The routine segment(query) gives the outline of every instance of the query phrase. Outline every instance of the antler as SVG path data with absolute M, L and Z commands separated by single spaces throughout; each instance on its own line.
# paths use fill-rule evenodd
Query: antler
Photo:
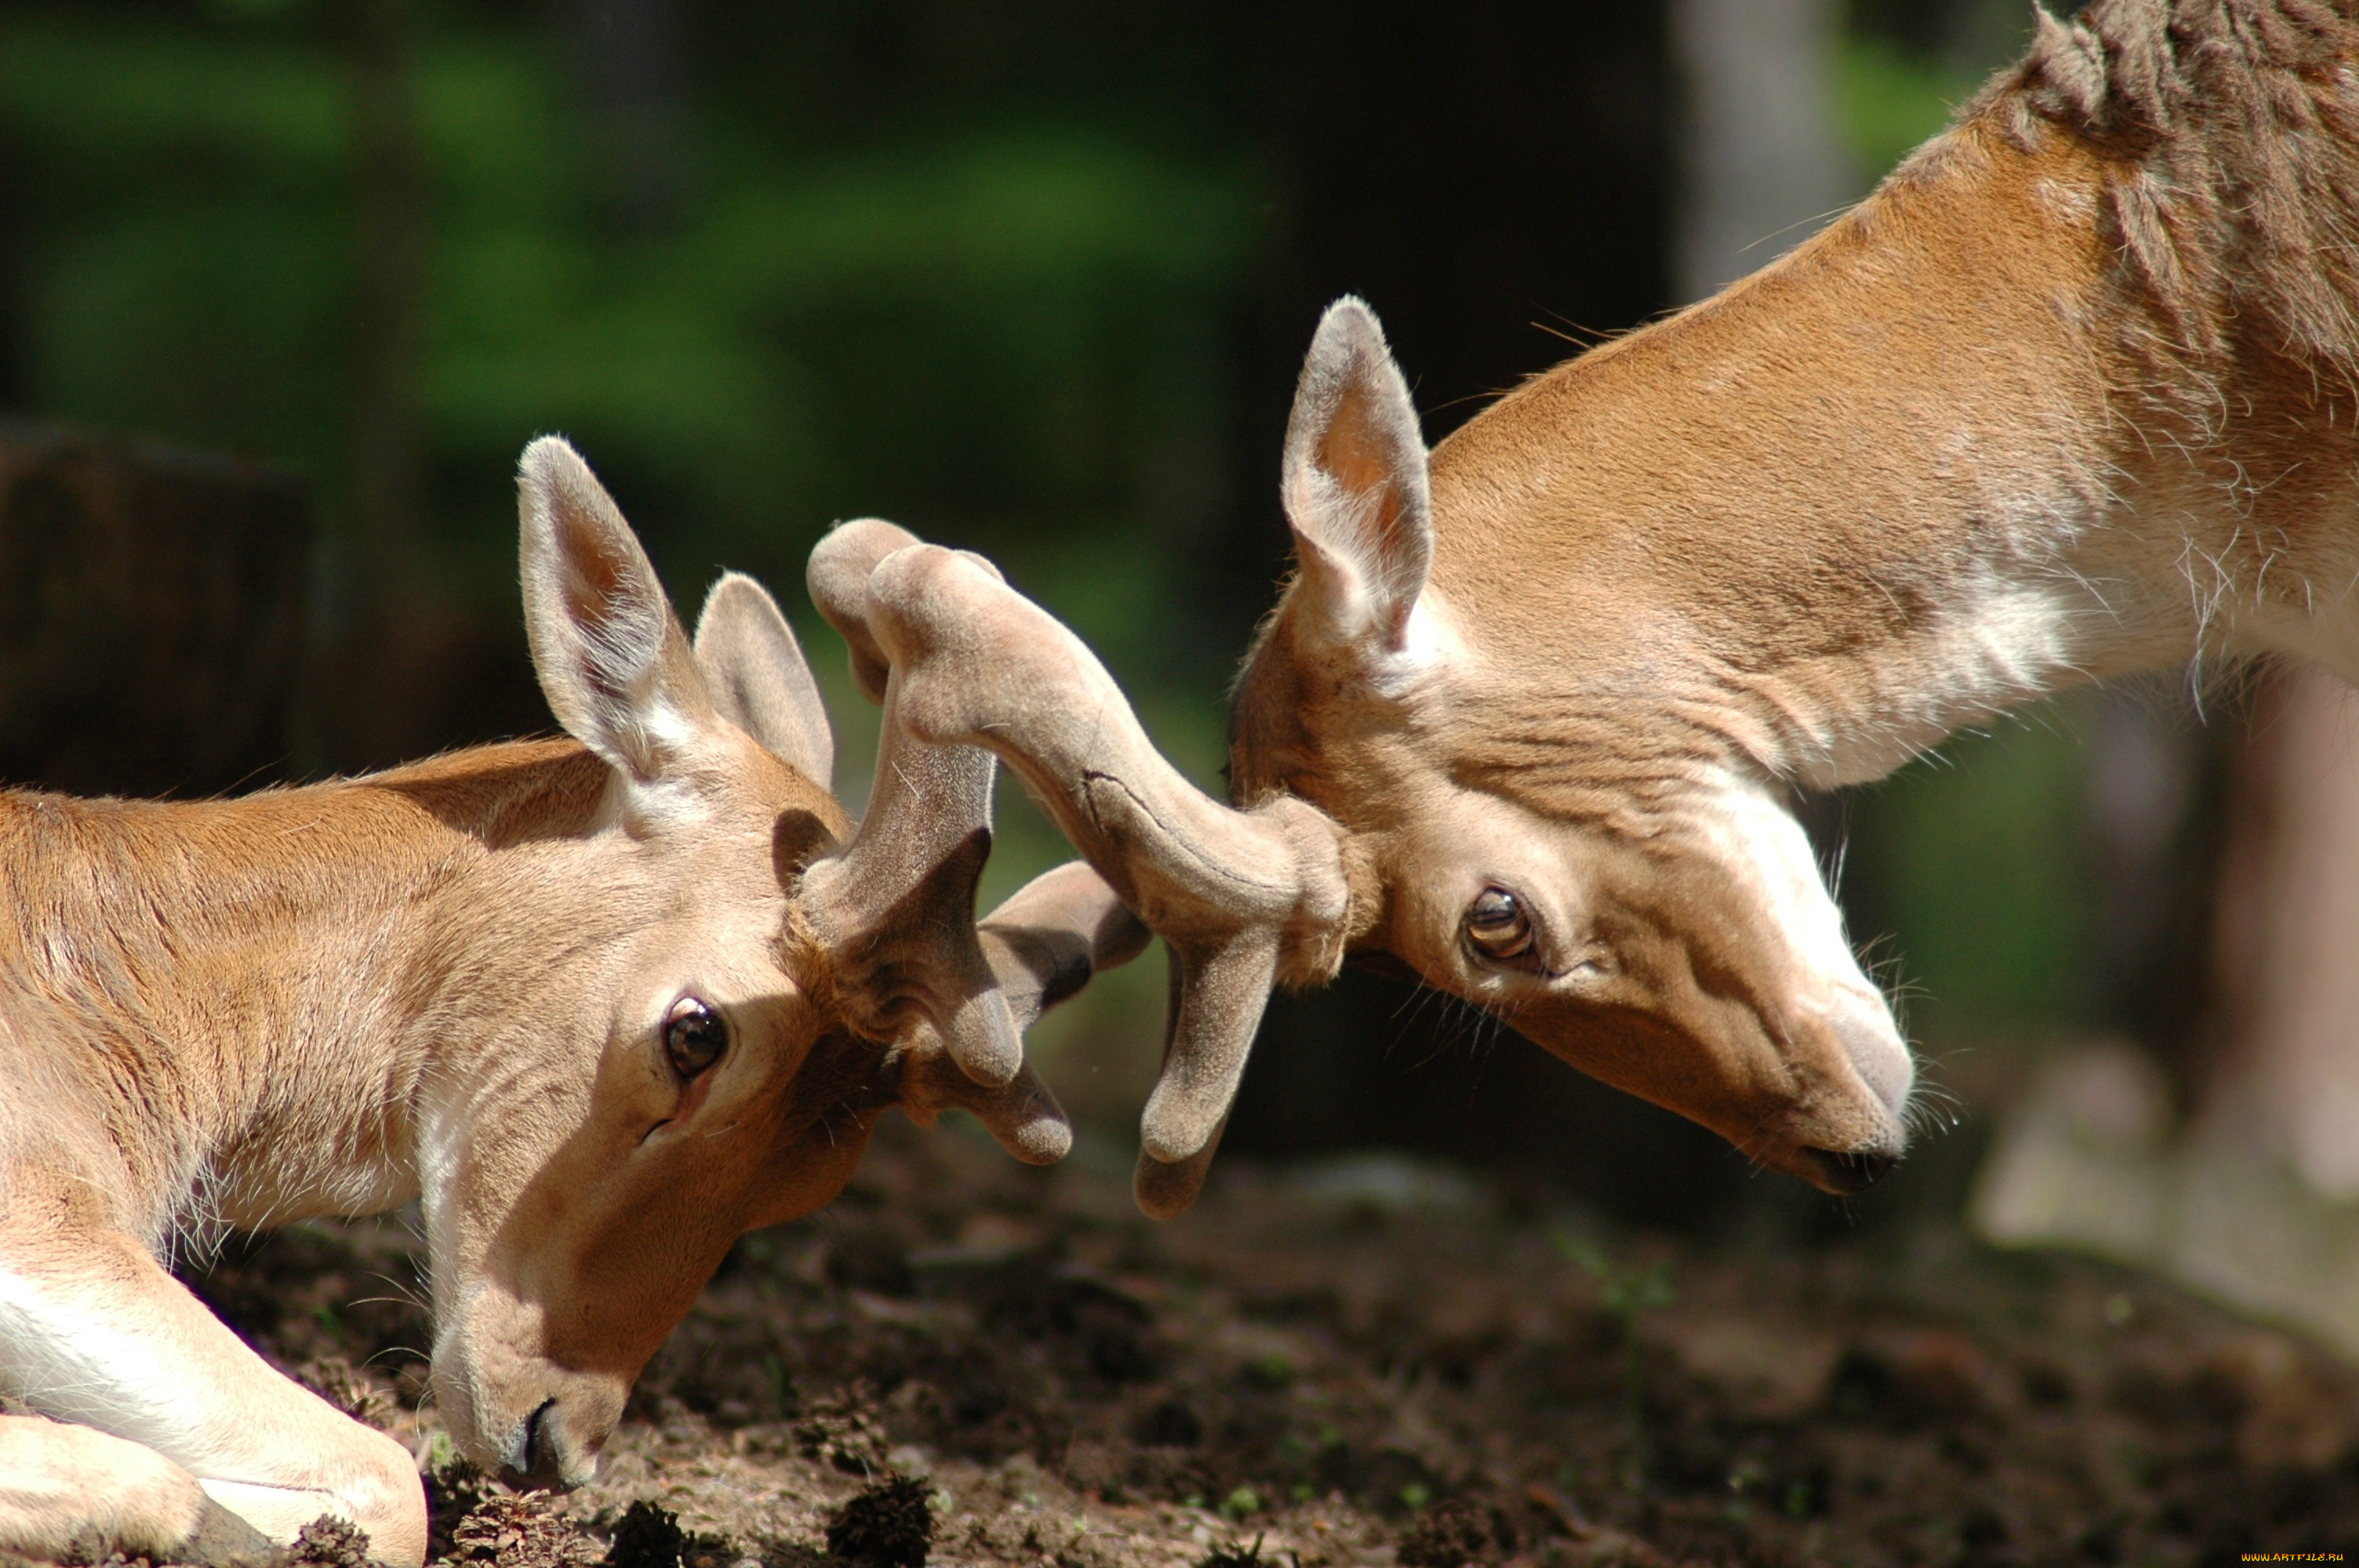
M 1068 629 L 1008 588 L 981 558 L 913 542 L 899 529 L 868 522 L 823 571 L 814 557 L 814 595 L 864 559 L 870 562 L 853 663 L 864 678 L 886 668 L 898 719 L 911 734 L 935 743 L 966 742 L 995 752 L 1022 779 L 1116 896 L 1169 945 L 1174 965 L 1164 1065 L 1142 1119 L 1142 1158 L 1134 1187 L 1142 1208 L 1164 1217 L 1192 1203 L 1230 1109 L 1268 991 L 1282 975 L 1326 978 L 1340 961 L 1348 903 L 1339 830 L 1307 802 L 1278 795 L 1242 812 L 1204 796 L 1156 752 L 1107 671 Z
M 1151 935 L 1089 867 L 1075 861 L 1043 874 L 1012 895 L 976 928 L 1018 1034 L 1046 1011 L 1082 989 L 1096 972 L 1126 963 L 1142 950 Z M 1071 1130 L 1051 1093 L 1026 1063 L 1006 1087 L 987 1088 L 940 1065 L 940 1056 L 913 1060 L 904 1073 L 900 1098 L 906 1113 L 923 1126 L 940 1107 L 954 1106 L 973 1112 L 1011 1152 L 1037 1163 L 1050 1163 L 1070 1150 Z
M 868 808 L 851 843 L 839 854 L 813 864 L 804 875 L 798 905 L 811 934 L 831 956 L 840 996 L 870 998 L 868 1026 L 887 1039 L 900 1034 L 910 1011 L 973 1083 L 994 1089 L 1013 1086 L 1024 1072 L 1020 1033 L 984 952 L 975 928 L 974 892 L 990 848 L 994 763 L 989 754 L 967 747 L 927 744 L 907 732 L 895 684 L 879 681 L 885 712 Z M 820 546 L 833 569 L 828 580 L 840 589 L 853 581 L 863 546 L 891 542 L 837 532 Z M 843 630 L 844 594 L 814 595 L 832 623 Z M 1042 1087 L 1037 1091 L 1053 1111 L 1055 1102 Z
M 872 702 L 884 703 L 890 672 L 889 662 L 871 633 L 867 620 L 869 579 L 877 564 L 892 553 L 922 543 L 915 535 L 889 522 L 872 518 L 842 522 L 816 545 L 807 565 L 807 585 L 815 606 L 849 647 L 851 672 L 856 687 Z M 971 557 L 996 575 L 996 569 L 978 556 Z
M 1005 902 L 978 925 L 983 944 L 1019 1029 L 1027 1029 L 1039 1015 L 1082 990 L 1095 973 L 1127 963 L 1143 950 L 1152 935 L 1097 873 L 1083 862 L 1071 861 L 1041 874 Z
M 1071 1131 L 1054 1098 L 1027 1065 L 1001 1088 L 976 1085 L 938 1049 L 871 1045 L 832 1057 L 805 1102 L 809 1112 L 782 1163 L 792 1187 L 782 1212 L 799 1216 L 832 1200 L 848 1181 L 883 1110 L 897 1104 L 919 1125 L 929 1125 L 944 1108 L 972 1111 L 1009 1152 L 1030 1162 L 1049 1164 L 1069 1152 Z M 1018 1030 L 1028 1029 L 1041 1013 L 1081 989 L 1095 971 L 1135 957 L 1150 935 L 1087 866 L 1075 861 L 1048 872 L 1016 893 L 979 926 L 981 936 Z

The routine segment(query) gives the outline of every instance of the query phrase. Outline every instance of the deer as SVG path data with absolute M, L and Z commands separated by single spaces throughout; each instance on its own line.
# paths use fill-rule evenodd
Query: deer
M 977 923 L 974 883 L 989 849 L 993 759 L 910 737 L 890 690 L 871 803 L 855 827 L 831 793 L 832 731 L 795 635 L 766 589 L 734 573 L 713 587 L 691 639 L 621 512 L 570 445 L 544 437 L 520 461 L 521 578 L 531 657 L 563 737 L 478 746 L 375 774 L 215 800 L 159 802 L 0 793 L 0 1548 L 54 1560 L 116 1551 L 180 1563 L 262 1563 L 323 1513 L 356 1523 L 379 1562 L 415 1568 L 428 1543 L 419 1460 L 272 1368 L 167 1271 L 173 1248 L 219 1232 L 420 1205 L 435 1325 L 429 1386 L 459 1453 L 521 1485 L 576 1486 L 591 1476 L 635 1378 L 743 1232 L 811 1212 L 845 1185 L 882 1112 L 972 1111 L 1019 1160 L 1046 1163 L 1067 1152 L 1071 1128 L 1020 1051 L 1024 1026 L 1147 936 L 1087 871 L 1049 873 Z M 821 561 L 911 544 L 881 524 L 823 547 Z M 826 607 L 849 622 L 866 613 L 857 598 Z
M 1136 1196 L 1149 1215 L 1185 1209 L 1209 1168 L 1271 987 L 1324 984 L 1348 957 L 1406 965 L 1423 983 L 1493 1014 L 1572 1066 L 1712 1129 L 1756 1162 L 1839 1195 L 1864 1191 L 1896 1166 L 1921 1106 L 1916 1063 L 1886 995 L 1862 967 L 1793 800 L 1879 778 L 1965 727 L 2065 688 L 2178 664 L 2305 658 L 2359 680 L 2359 30 L 2350 0 L 2099 0 L 2069 23 L 2042 14 L 2027 50 L 1858 205 L 1781 258 L 1712 297 L 1534 375 L 1429 450 L 1408 386 L 1371 308 L 1346 297 L 1321 319 L 1300 374 L 1279 460 L 1294 564 L 1233 689 L 1228 802 L 1206 796 L 1158 754 L 1103 665 L 1066 628 L 973 562 L 930 546 L 881 558 L 870 584 L 871 629 L 915 735 L 993 749 L 1173 956 L 1165 1063 L 1143 1113 Z

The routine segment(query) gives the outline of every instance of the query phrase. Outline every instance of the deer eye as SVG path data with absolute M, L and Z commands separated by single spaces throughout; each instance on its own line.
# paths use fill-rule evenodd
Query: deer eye
M 1529 953 L 1535 938 L 1529 917 L 1516 894 L 1505 889 L 1494 886 L 1486 888 L 1469 905 L 1464 920 L 1465 939 L 1478 957 L 1493 960 L 1510 960 Z
M 664 1049 L 672 1067 L 685 1079 L 691 1079 L 715 1064 L 727 1049 L 729 1033 L 725 1019 L 703 1001 L 694 997 L 684 997 L 674 1003 L 663 1024 L 662 1036 Z

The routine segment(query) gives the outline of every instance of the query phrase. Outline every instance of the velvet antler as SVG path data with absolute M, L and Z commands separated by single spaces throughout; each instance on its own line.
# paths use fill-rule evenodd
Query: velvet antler
M 1160 1217 L 1191 1203 L 1224 1125 L 1268 991 L 1282 976 L 1326 977 L 1339 961 L 1348 901 L 1338 830 L 1316 807 L 1281 796 L 1240 812 L 1203 795 L 1155 750 L 1109 674 L 1080 641 L 974 556 L 919 544 L 889 524 L 847 524 L 823 571 L 815 557 L 812 584 L 845 601 L 858 565 L 868 565 L 853 656 L 864 681 L 888 670 L 890 702 L 908 733 L 936 744 L 967 743 L 995 752 L 1019 775 L 1118 900 L 1170 946 L 1175 968 L 1164 1065 L 1144 1115 L 1136 1194 L 1143 1209 Z

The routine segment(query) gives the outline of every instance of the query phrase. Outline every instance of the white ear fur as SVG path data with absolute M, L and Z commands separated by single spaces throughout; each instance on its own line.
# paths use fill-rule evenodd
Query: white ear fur
M 832 789 L 833 750 L 832 733 L 822 700 L 792 629 L 767 591 L 752 578 L 734 572 L 725 574 L 710 591 L 694 632 L 694 652 L 717 710 L 777 756 L 824 788 Z
M 1331 305 L 1320 322 L 1299 378 L 1282 456 L 1282 500 L 1293 530 L 1302 579 L 1330 633 L 1341 641 L 1363 643 L 1378 655 L 1400 653 L 1407 647 L 1410 615 L 1424 588 L 1431 557 L 1432 530 L 1426 449 L 1408 386 L 1387 347 L 1380 324 L 1364 302 L 1348 295 Z
M 519 462 L 520 565 L 527 630 L 537 674 L 553 712 L 565 730 L 639 784 L 654 782 L 677 763 L 714 715 L 703 681 L 655 570 L 632 531 L 582 459 L 561 438 L 543 437 L 528 446 Z

